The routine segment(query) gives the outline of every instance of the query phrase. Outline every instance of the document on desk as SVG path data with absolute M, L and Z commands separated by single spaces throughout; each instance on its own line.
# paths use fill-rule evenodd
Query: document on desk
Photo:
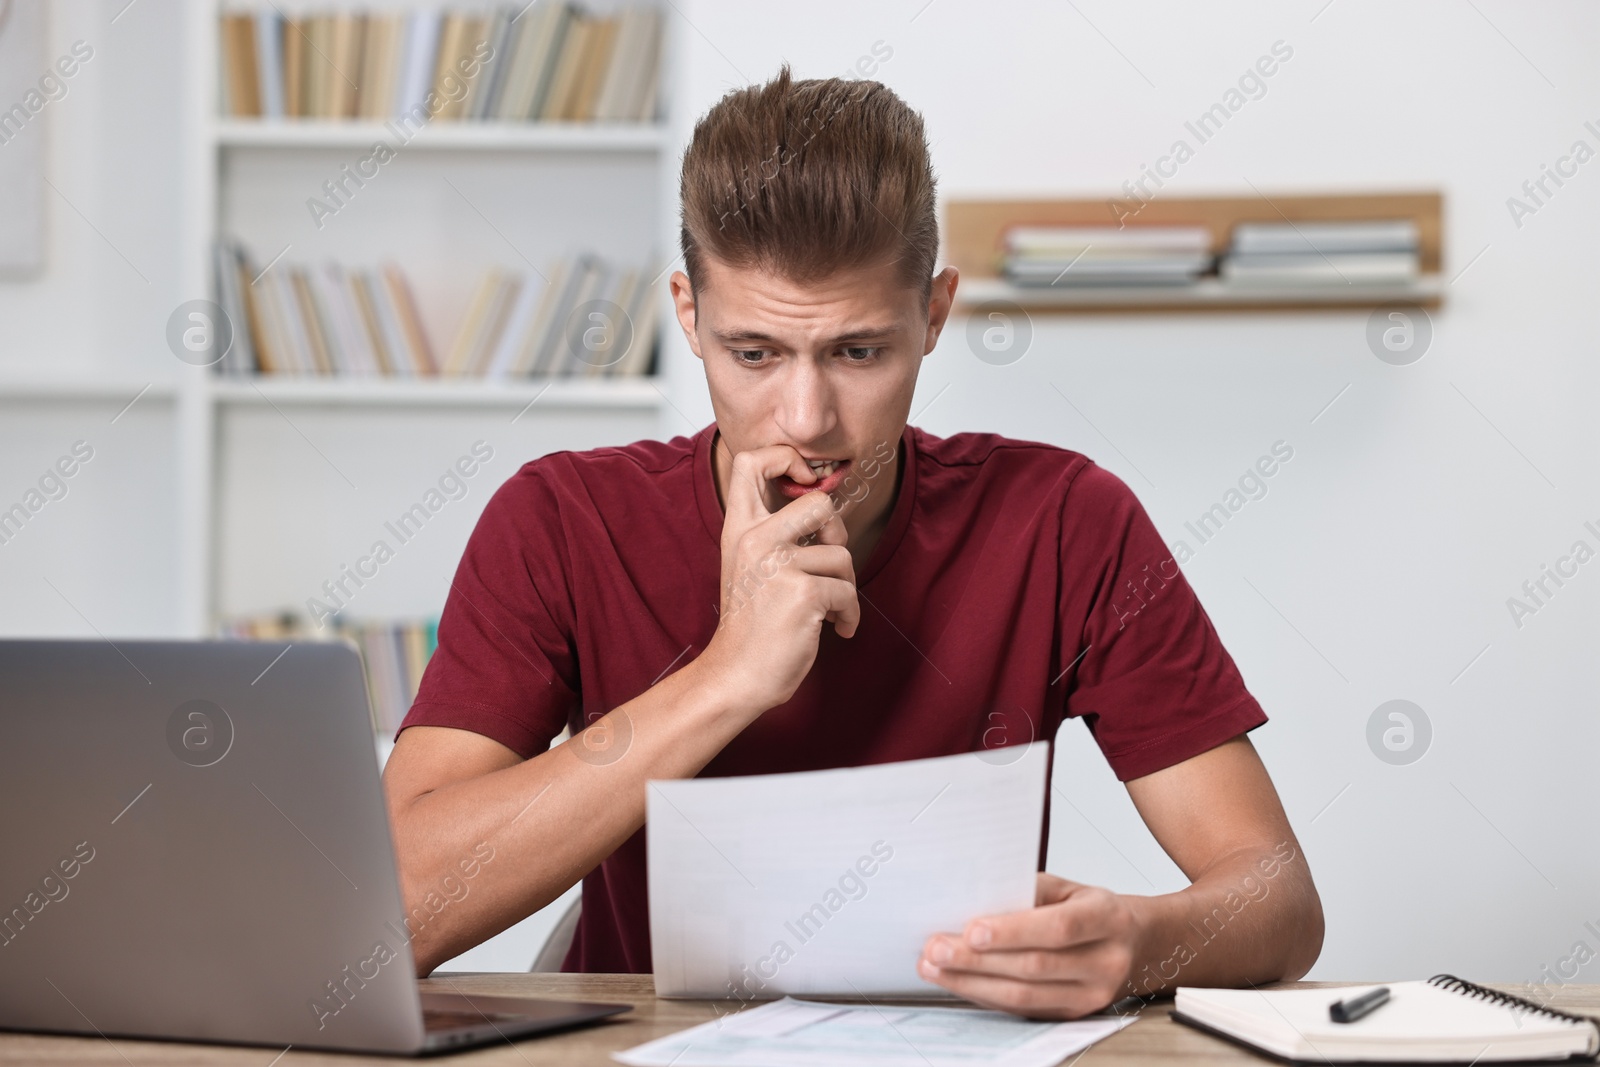
M 704 1024 L 612 1055 L 614 1059 L 631 1067 L 977 1067 L 1052 1067 L 1135 1021 L 1134 1017 L 1095 1017 L 1064 1023 L 1035 1022 L 998 1012 L 977 1009 L 827 1004 L 787 998 Z
M 1034 906 L 1049 745 L 1034 743 L 959 755 L 855 768 L 757 776 L 651 781 L 647 792 L 647 847 L 651 936 L 656 992 L 663 997 L 770 999 L 783 994 L 949 996 L 916 972 L 926 938 L 937 932 L 960 933 L 970 919 Z

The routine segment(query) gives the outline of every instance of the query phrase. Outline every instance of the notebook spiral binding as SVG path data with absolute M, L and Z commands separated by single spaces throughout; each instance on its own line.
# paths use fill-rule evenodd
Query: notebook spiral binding
M 1546 1018 L 1590 1025 L 1600 1025 L 1600 1020 L 1541 1005 L 1531 1000 L 1503 992 L 1447 974 L 1438 974 L 1427 980 L 1429 984 L 1451 992 L 1456 992 L 1503 1007 L 1515 1007 L 1525 1009 L 1528 1013 Z

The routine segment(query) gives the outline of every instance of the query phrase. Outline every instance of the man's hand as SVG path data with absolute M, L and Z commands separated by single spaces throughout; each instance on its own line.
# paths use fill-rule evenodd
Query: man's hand
M 860 611 L 845 527 L 830 497 L 820 492 L 808 494 L 771 513 L 766 503 L 768 480 L 784 474 L 804 486 L 817 479 L 798 451 L 788 445 L 774 445 L 739 453 L 733 460 L 722 539 L 722 587 L 720 619 L 715 635 L 699 659 L 740 702 L 760 711 L 783 703 L 791 697 L 813 665 L 823 624 L 832 621 L 841 637 L 852 637 L 859 623 Z
M 1083 885 L 1041 872 L 1037 882 L 1036 907 L 1023 911 L 972 920 L 961 934 L 937 934 L 927 941 L 917 970 L 924 977 L 977 1004 L 1035 1018 L 1072 1019 L 1097 1011 L 1125 995 L 1136 952 L 1139 921 L 1126 899 L 1103 888 Z
M 1237 987 L 1302 977 L 1316 960 L 1323 939 L 1323 916 L 1311 874 L 1267 774 L 1247 737 L 1240 736 L 1163 770 L 1127 782 L 1128 792 L 1155 839 L 1191 881 L 1183 890 L 1154 896 L 1121 895 L 1040 873 L 1033 910 L 972 920 L 961 934 L 938 934 L 928 940 L 918 970 L 925 978 L 975 1002 L 1017 1014 L 1045 1018 L 1071 1018 L 1097 1011 L 1127 995 L 1152 996 L 1183 985 Z

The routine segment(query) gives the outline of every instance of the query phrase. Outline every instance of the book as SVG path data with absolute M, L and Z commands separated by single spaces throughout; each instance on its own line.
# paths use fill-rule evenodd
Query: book
M 598 18 L 587 40 L 587 46 L 582 61 L 582 68 L 569 105 L 567 118 L 578 121 L 592 120 L 595 116 L 595 109 L 608 66 L 611 62 L 619 21 L 616 17 Z
M 1191 283 L 1210 267 L 1213 258 L 1208 253 L 1194 254 L 1099 257 L 1084 255 L 1062 259 L 1007 259 L 1003 267 L 1004 276 L 1019 286 L 1050 287 L 1073 287 L 1099 285 L 1167 285 Z
M 286 372 L 293 374 L 313 374 L 317 370 L 311 354 L 311 345 L 292 278 L 287 268 L 281 264 L 267 273 L 265 280 L 272 286 L 273 306 L 284 341 L 283 353 Z
M 544 94 L 539 117 L 546 121 L 560 121 L 568 118 L 575 104 L 578 88 L 583 72 L 584 61 L 588 54 L 589 42 L 595 23 L 593 17 L 573 12 L 563 36 L 559 52 L 555 57 L 549 84 Z
M 290 267 L 288 274 L 307 345 L 311 372 L 321 375 L 330 375 L 336 372 L 323 317 L 313 296 L 310 279 L 306 270 L 299 267 Z
M 1172 1018 L 1278 1059 L 1304 1063 L 1399 1062 L 1490 1062 L 1592 1056 L 1600 1051 L 1600 1023 L 1593 1019 L 1558 1011 L 1448 975 L 1436 975 L 1431 980 L 1390 983 L 1390 1001 L 1351 1023 L 1332 1023 L 1328 1009 L 1333 1002 L 1376 988 L 1361 986 L 1275 990 L 1178 988 Z
M 1378 252 L 1398 252 L 1415 251 L 1419 244 L 1418 229 L 1413 219 L 1391 220 L 1275 223 L 1242 223 L 1234 226 L 1230 250 L 1235 254 Z
M 420 376 L 432 376 L 438 373 L 439 368 L 421 321 L 421 317 L 408 283 L 403 273 L 394 264 L 386 264 L 382 269 L 382 277 L 413 361 L 416 374 Z
M 413 120 L 641 122 L 653 120 L 659 80 L 663 14 L 657 3 L 636 2 L 592 13 L 567 0 L 538 0 L 486 9 L 421 8 L 408 11 L 347 9 L 284 16 L 275 5 L 259 4 L 251 11 L 227 10 L 218 15 L 221 114 L 239 118 L 304 118 L 375 121 L 403 115 Z M 430 94 L 436 97 L 433 111 L 424 110 Z M 477 73 L 464 75 L 463 64 Z
M 484 321 L 468 356 L 464 374 L 474 377 L 483 377 L 499 346 L 500 339 L 507 327 L 508 321 L 515 309 L 524 283 L 521 275 L 508 272 L 502 276 Z
M 546 21 L 542 27 L 537 42 L 537 52 L 528 60 L 532 67 L 528 97 L 516 117 L 526 120 L 539 120 L 550 93 L 560 55 L 576 17 L 575 9 L 564 0 L 544 0 L 543 9 Z
M 402 27 L 399 17 L 392 15 L 369 14 L 366 18 L 358 91 L 356 116 L 366 120 L 381 120 L 394 112 L 400 32 Z
M 272 331 L 276 328 L 272 313 L 267 310 L 265 302 L 271 288 L 260 280 L 252 280 L 253 266 L 241 253 L 240 272 L 243 282 L 243 293 L 253 345 L 255 365 L 247 370 L 263 374 L 278 373 L 285 369 L 281 354 L 282 339 Z
M 410 117 L 420 115 L 423 121 L 427 120 L 426 100 L 432 88 L 434 58 L 440 33 L 441 15 L 437 10 L 423 9 L 412 12 L 406 19 L 402 57 L 397 74 L 397 110 L 400 115 Z
M 254 346 L 243 287 L 248 285 L 248 277 L 240 278 L 245 266 L 236 247 L 219 240 L 214 247 L 214 262 L 219 302 L 228 321 L 231 335 L 229 347 L 217 363 L 217 373 L 233 376 L 253 372 L 255 368 Z
M 282 119 L 285 115 L 283 72 L 283 20 L 277 12 L 269 8 L 255 14 L 256 65 L 259 82 L 259 93 L 262 117 L 270 119 Z
M 509 312 L 505 324 L 483 369 L 483 376 L 490 379 L 502 380 L 510 376 L 517 362 L 523 340 L 527 335 L 544 300 L 547 287 L 542 279 L 535 276 L 524 280 L 517 295 L 515 303 Z
M 332 46 L 331 35 L 331 15 L 309 15 L 302 20 L 305 46 L 301 57 L 303 66 L 301 95 L 302 113 L 306 117 L 327 118 L 326 106 L 328 101 L 329 54 Z
M 658 295 L 644 279 L 651 268 L 614 264 L 587 253 L 551 264 L 544 272 L 490 268 L 477 285 L 441 365 L 437 362 L 407 278 L 395 263 L 365 269 L 330 261 L 313 266 L 282 262 L 261 274 L 238 242 L 220 240 L 213 248 L 214 292 L 234 331 L 233 347 L 214 373 L 230 375 L 302 375 L 420 377 L 440 375 L 498 380 L 539 376 L 606 378 L 648 374 L 657 345 Z M 592 315 L 606 310 L 601 300 L 621 310 L 603 321 Z
M 283 62 L 284 114 L 288 117 L 301 117 L 306 115 L 304 100 L 304 57 L 306 49 L 305 32 L 306 19 L 285 18 L 282 36 L 284 56 Z
M 545 271 L 547 280 L 536 312 L 518 346 L 518 350 L 510 374 L 514 377 L 529 377 L 537 365 L 544 341 L 551 328 L 551 323 L 557 319 L 560 302 L 566 288 L 567 263 L 558 262 Z
M 650 371 L 655 352 L 657 337 L 656 325 L 660 300 L 653 283 L 641 273 L 629 313 L 633 323 L 633 335 L 631 345 L 618 362 L 608 369 L 608 377 L 634 377 L 647 375 Z
M 1230 284 L 1257 286 L 1329 286 L 1399 284 L 1415 280 L 1419 273 L 1419 258 L 1416 251 L 1359 253 L 1349 252 L 1228 255 L 1221 262 L 1219 273 L 1223 281 Z
M 1190 284 L 1213 266 L 1210 230 L 1203 226 L 1144 226 L 1140 227 L 1050 226 L 1027 225 L 1010 227 L 1002 236 L 1001 273 L 1016 286 L 1062 287 Z
M 437 619 L 350 621 L 336 614 L 328 627 L 313 626 L 306 617 L 290 609 L 277 614 L 224 620 L 219 628 L 222 637 L 230 639 L 287 641 L 338 640 L 350 642 L 360 654 L 368 694 L 371 725 L 377 736 L 392 738 L 415 699 L 423 673 L 436 648 Z
M 362 48 L 365 30 L 363 17 L 345 11 L 330 17 L 329 35 L 331 46 L 329 57 L 330 71 L 326 81 L 327 101 L 324 112 L 331 118 L 356 117 L 362 58 Z
M 222 40 L 224 65 L 227 76 L 224 81 L 229 113 L 236 117 L 259 117 L 262 113 L 259 89 L 258 60 L 255 19 L 249 14 L 229 14 L 223 16 Z
M 467 309 L 452 346 L 446 357 L 442 372 L 445 377 L 457 377 L 466 374 L 476 350 L 481 344 L 487 325 L 503 296 L 506 275 L 498 269 L 491 269 L 481 280 Z
M 480 121 L 494 117 L 497 98 L 502 89 L 510 59 L 510 47 L 515 31 L 511 20 L 517 12 L 503 8 L 496 11 L 492 17 L 486 35 L 489 51 L 474 80 L 469 99 L 469 117 Z
M 1212 247 L 1209 228 L 1202 226 L 1137 226 L 1119 227 L 1021 225 L 1010 227 L 1002 236 L 1003 251 L 1008 255 L 1060 259 L 1070 259 L 1081 253 L 1115 253 L 1186 252 L 1194 254 L 1208 253 Z

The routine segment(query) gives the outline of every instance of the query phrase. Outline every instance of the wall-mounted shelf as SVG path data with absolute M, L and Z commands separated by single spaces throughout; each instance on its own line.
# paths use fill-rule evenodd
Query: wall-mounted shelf
M 945 205 L 944 239 L 947 261 L 962 272 L 957 298 L 968 306 L 990 300 L 1006 300 L 1030 310 L 1058 312 L 1121 312 L 1219 310 L 1320 310 L 1401 302 L 1436 308 L 1442 300 L 1442 193 L 1429 192 L 1384 194 L 1264 195 L 1152 199 L 1123 223 L 1128 226 L 1204 226 L 1211 232 L 1211 251 L 1218 255 L 1227 250 L 1235 224 L 1250 222 L 1275 224 L 1410 218 L 1417 227 L 1420 278 L 1401 284 L 1318 286 L 1248 286 L 1228 283 L 1209 275 L 1190 285 L 1136 286 L 1016 286 L 999 275 L 1003 236 L 1008 228 L 1019 225 L 1100 227 L 1118 225 L 1112 198 L 1045 200 L 952 200 Z
M 1351 285 L 1342 289 L 1279 286 L 1263 287 L 1229 284 L 1210 277 L 1188 286 L 1103 286 L 1067 288 L 1024 287 L 993 277 L 970 278 L 962 275 L 957 296 L 967 304 L 1004 300 L 1034 309 L 1056 311 L 1201 310 L 1286 310 L 1315 308 L 1368 307 L 1393 301 L 1433 307 L 1439 303 L 1442 284 L 1437 276 L 1425 276 L 1408 285 Z
M 657 152 L 668 142 L 666 128 L 660 124 L 571 122 L 565 123 L 436 122 L 408 134 L 405 127 L 378 122 L 310 120 L 278 121 L 246 120 L 219 120 L 215 127 L 215 141 L 220 148 L 332 148 L 367 149 L 380 140 L 397 149 L 421 148 L 532 151 L 618 152 Z
M 129 379 L 96 377 L 68 378 L 61 376 L 0 375 L 0 402 L 41 400 L 46 401 L 120 402 L 127 403 L 137 397 L 142 400 L 174 400 L 178 387 L 172 381 L 154 382 Z

